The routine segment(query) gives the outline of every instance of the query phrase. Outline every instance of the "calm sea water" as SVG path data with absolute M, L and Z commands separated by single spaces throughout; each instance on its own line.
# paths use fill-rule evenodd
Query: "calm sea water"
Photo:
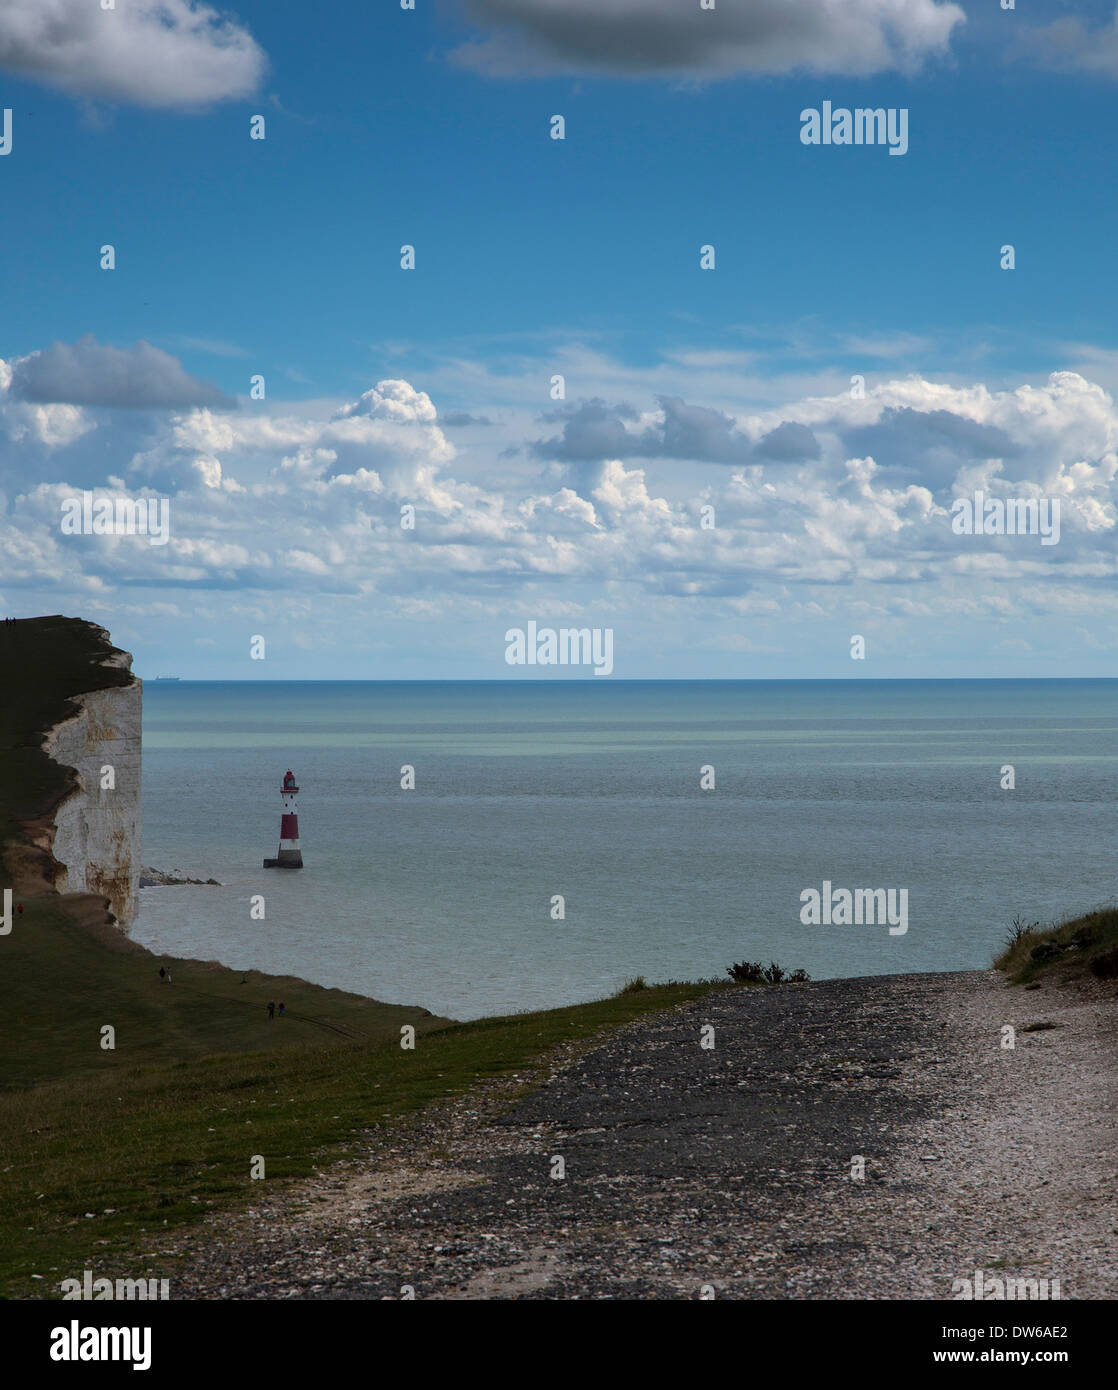
M 144 863 L 222 882 L 223 887 L 143 889 L 135 938 L 157 951 L 284 973 L 461 1018 L 581 1001 L 610 992 L 638 973 L 651 980 L 716 975 L 745 957 L 805 967 L 814 978 L 986 967 L 1016 913 L 1045 920 L 1114 900 L 1118 854 L 1118 681 L 585 682 L 426 683 L 146 683 L 144 730 Z M 826 880 L 841 888 L 908 888 L 909 932 L 892 937 L 885 926 L 803 926 L 800 893 Z M 277 847 L 282 774 L 290 766 L 298 776 L 303 872 L 262 869 Z M 717 790 L 700 790 L 700 767 L 714 765 Z M 250 897 L 266 897 L 266 920 L 250 919 Z M 415 765 L 416 790 L 399 788 L 404 763 Z M 1000 790 L 1000 768 L 1016 768 L 1016 790 Z M 566 920 L 551 920 L 551 898 L 565 897 Z

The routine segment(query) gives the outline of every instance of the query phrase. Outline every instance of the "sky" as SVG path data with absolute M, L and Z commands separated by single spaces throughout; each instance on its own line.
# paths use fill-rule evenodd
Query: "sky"
M 1118 13 L 1114 3 L 981 0 L 567 0 L 325 0 L 315 7 L 236 0 L 220 10 L 185 0 L 4 0 L 0 21 L 0 205 L 0 605 L 5 617 L 65 612 L 106 625 L 142 674 L 201 679 L 594 679 L 592 667 L 510 667 L 506 632 L 529 625 L 612 630 L 614 679 L 1112 676 L 1118 673 L 1116 324 Z M 838 108 L 907 112 L 907 146 L 804 144 L 802 114 Z M 1059 537 L 958 533 L 954 503 L 973 496 L 1059 507 Z M 166 506 L 168 536 L 69 533 L 61 519 L 83 497 Z

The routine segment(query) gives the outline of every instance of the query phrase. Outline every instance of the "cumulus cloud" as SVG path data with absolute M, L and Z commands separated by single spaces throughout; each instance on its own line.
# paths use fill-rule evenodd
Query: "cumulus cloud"
M 812 430 L 806 426 L 792 421 L 785 421 L 762 437 L 758 442 L 754 451 L 757 459 L 775 462 L 796 463 L 819 459 L 821 455 L 820 444 Z
M 95 428 L 95 424 L 81 407 L 66 404 L 48 405 L 31 405 L 19 402 L 4 405 L 3 413 L 4 429 L 13 442 L 33 441 L 49 451 L 71 445 Z
M 540 497 L 530 497 L 521 503 L 519 509 L 521 514 L 530 524 L 538 521 L 552 530 L 580 532 L 601 527 L 592 503 L 570 488 L 564 486 L 555 495 Z
M 914 69 L 923 59 L 947 52 L 954 27 L 965 21 L 964 9 L 948 0 L 773 0 L 725 0 L 709 11 L 679 0 L 468 0 L 468 13 L 492 33 L 455 51 L 458 62 L 497 76 L 550 71 L 605 72 L 622 75 L 685 74 L 710 77 L 802 71 L 860 76 L 892 69 Z
M 914 477 L 939 492 L 982 485 L 993 480 L 1052 488 L 1065 478 L 1079 477 L 1081 486 L 1098 487 L 1104 460 L 1118 448 L 1118 422 L 1113 399 L 1098 385 L 1071 371 L 1053 372 L 1042 386 L 1023 385 L 1012 390 L 990 391 L 984 385 L 958 386 L 927 382 L 917 376 L 887 383 L 858 401 L 847 395 L 804 401 L 793 409 L 800 420 L 819 432 L 833 433 L 841 447 L 840 457 L 851 452 L 871 452 L 879 466 Z
M 661 419 L 658 430 L 654 424 L 645 434 L 649 457 L 663 457 L 728 463 L 746 459 L 751 451 L 751 443 L 731 417 L 711 408 L 687 403 L 678 397 L 659 396 Z
M 279 493 L 337 486 L 360 492 L 404 494 L 412 501 L 446 502 L 449 496 L 436 475 L 456 454 L 437 423 L 437 412 L 429 396 L 401 380 L 385 380 L 334 411 L 327 420 L 298 414 L 270 415 L 234 411 L 217 414 L 205 407 L 174 415 L 153 443 L 135 453 L 127 471 L 158 487 L 240 491 L 240 476 L 269 476 L 269 485 Z
M 247 30 L 235 20 L 196 0 L 124 0 L 113 10 L 104 10 L 93 0 L 5 0 L 0 9 L 0 68 L 80 97 L 129 103 L 151 108 L 190 108 L 248 95 L 256 90 L 266 66 L 265 55 Z
M 327 476 L 345 476 L 360 467 L 378 469 L 388 486 L 395 491 L 411 488 L 427 498 L 438 491 L 433 471 L 455 458 L 455 451 L 439 427 L 437 411 L 428 394 L 401 380 L 384 380 L 335 412 L 317 441 L 336 452 L 336 460 L 327 471 Z
M 664 459 L 733 465 L 757 461 L 776 463 L 799 463 L 820 458 L 820 444 L 809 426 L 793 421 L 784 421 L 754 439 L 733 417 L 710 407 L 693 404 L 675 396 L 660 395 L 657 409 L 641 414 L 623 402 L 612 406 L 598 397 L 546 414 L 543 419 L 562 423 L 562 432 L 547 439 L 534 441 L 530 451 L 537 457 L 574 466 L 601 462 L 610 458 Z
M 901 472 L 914 473 L 937 488 L 949 485 L 965 464 L 975 460 L 1012 459 L 1020 455 L 1020 448 L 1001 427 L 970 418 L 947 409 L 920 411 L 908 406 L 896 407 L 889 406 L 874 424 L 846 431 L 842 437 L 851 452 L 870 454 L 883 465 Z
M 729 415 L 667 395 L 639 407 L 576 406 L 560 419 L 620 423 L 628 442 L 648 450 L 637 467 L 628 456 L 593 457 L 597 445 L 561 465 L 496 472 L 488 468 L 502 441 L 483 446 L 472 480 L 463 478 L 430 396 L 407 381 L 383 381 L 326 416 L 318 404 L 271 416 L 251 407 L 220 413 L 203 408 L 143 420 L 152 437 L 130 451 L 135 414 L 101 413 L 95 430 L 49 452 L 30 433 L 2 452 L 15 460 L 15 486 L 0 524 L 21 536 L 15 554 L 32 536 L 73 593 L 95 584 L 109 599 L 122 585 L 299 595 L 375 597 L 380 615 L 437 614 L 446 609 L 623 594 L 655 615 L 659 604 L 706 600 L 691 616 L 804 613 L 824 621 L 837 602 L 869 604 L 907 618 L 944 611 L 1014 613 L 1056 603 L 1081 611 L 1108 593 L 1118 575 L 1112 539 L 1118 526 L 1118 410 L 1109 394 L 1077 374 L 1061 371 L 1044 382 L 1001 391 L 908 379 L 884 382 L 860 400 L 845 392 L 804 398 L 738 424 Z M 131 547 L 126 537 L 90 545 L 58 537 L 58 503 L 76 483 L 75 467 L 102 471 L 83 483 L 121 492 L 151 487 L 174 497 L 172 537 L 166 547 Z M 1063 506 L 1061 543 L 1045 550 L 1030 537 L 958 536 L 951 529 L 951 499 L 977 487 L 990 496 L 1058 496 Z M 716 453 L 730 444 L 741 456 L 729 469 L 703 472 L 677 464 L 670 451 L 704 439 Z M 0 413 L 37 408 L 0 394 Z M 402 503 L 415 505 L 415 528 L 400 528 Z M 53 472 L 34 481 L 35 465 L 45 457 Z M 708 506 L 717 524 L 699 524 Z
M 433 423 L 437 420 L 437 410 L 426 392 L 415 390 L 408 382 L 400 380 L 384 380 L 361 395 L 358 400 L 340 407 L 332 417 L 337 420 L 364 417 L 386 420 L 396 424 Z
M 601 459 L 618 454 L 631 455 L 639 451 L 639 441 L 626 427 L 626 420 L 636 420 L 636 412 L 624 404 L 611 406 L 599 397 L 545 414 L 544 419 L 563 423 L 560 435 L 532 443 L 532 452 L 538 457 L 570 462 Z
M 10 392 L 15 397 L 27 402 L 142 409 L 180 408 L 193 405 L 234 405 L 219 389 L 188 374 L 178 359 L 141 339 L 132 348 L 120 349 L 98 342 L 89 334 L 72 345 L 56 342 L 48 349 L 35 352 L 11 364 Z
M 690 404 L 675 396 L 658 397 L 658 410 L 643 417 L 625 402 L 611 406 L 599 397 L 546 414 L 545 419 L 563 423 L 560 435 L 534 442 L 531 450 L 537 457 L 570 463 L 601 461 L 611 457 L 683 459 L 723 463 L 745 462 L 753 451 L 751 442 L 732 418 L 712 408 Z
M 592 491 L 592 496 L 602 510 L 615 515 L 626 513 L 635 514 L 644 520 L 669 521 L 672 509 L 666 499 L 649 495 L 644 469 L 626 470 L 621 461 L 611 460 L 602 464 L 600 475 Z

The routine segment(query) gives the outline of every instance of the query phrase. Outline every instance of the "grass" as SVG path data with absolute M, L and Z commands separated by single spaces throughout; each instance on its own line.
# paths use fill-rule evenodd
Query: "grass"
M 1026 924 L 1019 917 L 1015 920 L 1004 949 L 995 959 L 994 966 L 1007 974 L 1013 984 L 1033 984 L 1058 969 L 1062 976 L 1090 974 L 1101 979 L 1118 978 L 1118 908 L 1108 906 L 1054 925 Z
M 241 1207 L 262 1191 L 249 1175 L 253 1155 L 264 1156 L 268 1183 L 299 1178 L 345 1154 L 362 1129 L 388 1123 L 440 1098 L 461 1093 L 483 1078 L 532 1066 L 554 1047 L 722 988 L 711 984 L 655 985 L 583 1005 L 456 1024 L 418 1009 L 387 1005 L 292 979 L 232 971 L 213 964 L 155 957 L 100 921 L 91 898 L 29 900 L 10 937 L 0 939 L 5 1012 L 19 1020 L 19 1047 L 8 1051 L 0 1100 L 0 1295 L 57 1297 L 58 1281 L 83 1271 L 137 1277 L 154 1251 L 153 1275 L 158 1273 L 159 1237 L 197 1224 L 207 1213 Z M 400 1048 L 400 1027 L 409 1021 L 417 1030 L 415 1050 Z M 267 1021 L 266 1000 L 284 999 L 289 1016 Z M 100 1049 L 101 1027 L 108 1022 L 117 1030 L 115 1051 Z M 159 981 L 159 963 L 170 964 L 174 984 Z
M 620 997 L 645 992 L 649 987 L 643 975 L 639 975 L 628 980 L 618 993 Z
M 75 896 L 26 900 L 9 936 L 0 938 L 0 996 L 7 1019 L 18 1019 L 18 1046 L 6 1049 L 0 1079 L 3 1093 L 61 1079 L 85 1082 L 142 1067 L 244 1052 L 259 1052 L 268 1061 L 286 1052 L 349 1043 L 399 1042 L 401 1025 L 413 1024 L 419 1033 L 447 1023 L 418 1008 L 388 1005 L 337 990 L 324 989 L 297 978 L 236 971 L 213 963 L 155 956 L 126 937 L 118 928 L 105 925 L 101 898 Z M 284 1001 L 288 1015 L 269 1022 L 266 1003 Z M 101 1029 L 107 1024 L 115 1030 L 115 1049 L 103 1050 Z M 173 983 L 164 983 L 157 974 L 162 964 L 170 967 Z

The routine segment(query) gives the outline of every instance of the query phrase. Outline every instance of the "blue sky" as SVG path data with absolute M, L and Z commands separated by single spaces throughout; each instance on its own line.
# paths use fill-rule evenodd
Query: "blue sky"
M 12 109 L 12 152 L 0 161 L 6 228 L 0 264 L 0 605 L 6 613 L 73 612 L 104 622 L 145 673 L 238 678 L 506 677 L 503 631 L 527 620 L 614 628 L 617 676 L 1110 675 L 1118 645 L 1114 552 L 1118 361 L 1114 273 L 1118 50 L 1115 4 L 952 5 L 934 0 L 720 0 L 715 13 L 670 0 L 491 0 L 301 6 L 238 2 L 220 15 L 188 0 L 122 0 L 108 13 L 79 0 L 13 0 L 0 17 L 0 107 Z M 171 499 L 171 540 L 59 534 L 62 500 L 80 491 Z M 951 500 L 980 488 L 997 497 L 1061 499 L 1062 538 L 953 536 Z M 909 151 L 802 145 L 799 112 L 823 104 L 909 110 Z M 851 634 L 867 635 L 867 661 L 850 662 Z M 249 638 L 267 637 L 268 660 L 249 662 Z M 417 269 L 400 270 L 402 244 L 416 246 Z M 701 245 L 715 246 L 716 270 L 699 269 Z M 566 118 L 566 140 L 548 138 L 554 113 Z M 253 115 L 265 116 L 266 140 L 248 139 Z M 418 509 L 413 533 L 398 525 L 404 504 Z M 99 268 L 104 243 L 115 246 L 116 270 Z M 265 377 L 266 399 L 248 399 L 253 376 Z M 553 374 L 565 376 L 566 399 L 550 399 Z M 1016 248 L 1016 269 L 998 265 L 1004 243 Z M 866 399 L 851 400 L 852 376 L 865 376 Z

